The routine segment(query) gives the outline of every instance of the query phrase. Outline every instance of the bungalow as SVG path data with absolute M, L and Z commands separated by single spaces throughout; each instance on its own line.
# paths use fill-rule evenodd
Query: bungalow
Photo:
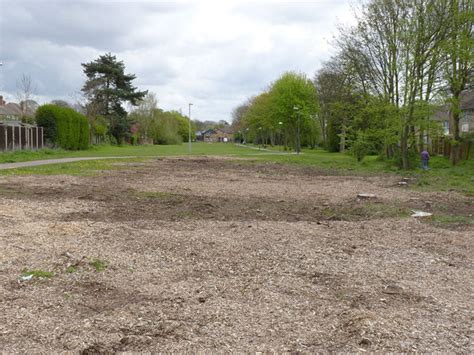
M 203 132 L 199 132 L 201 133 L 202 140 L 205 142 L 224 142 L 224 143 L 233 141 L 233 134 L 232 132 L 229 128 L 226 127 L 222 128 L 209 129 Z

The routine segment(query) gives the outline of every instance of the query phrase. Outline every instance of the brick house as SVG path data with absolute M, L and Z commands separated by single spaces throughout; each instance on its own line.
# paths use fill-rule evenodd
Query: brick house
M 202 140 L 205 142 L 232 142 L 233 140 L 233 134 L 230 128 L 224 127 L 225 128 L 221 128 L 209 129 L 203 132 L 199 132 L 201 133 Z

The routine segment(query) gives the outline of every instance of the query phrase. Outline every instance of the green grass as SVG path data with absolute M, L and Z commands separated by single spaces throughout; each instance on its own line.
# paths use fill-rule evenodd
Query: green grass
M 101 272 L 106 270 L 108 266 L 108 262 L 105 260 L 100 259 L 96 258 L 96 259 L 91 260 L 89 264 L 98 272 Z
M 32 275 L 33 277 L 40 278 L 50 278 L 54 276 L 54 273 L 52 272 L 42 270 L 36 269 L 38 270 L 32 270 L 24 269 L 22 272 L 21 276 L 28 276 Z
M 393 162 L 380 160 L 377 156 L 368 156 L 361 162 L 357 162 L 355 158 L 348 154 L 338 153 L 332 153 L 319 149 L 304 149 L 302 155 L 267 155 L 253 156 L 256 161 L 270 161 L 285 164 L 293 164 L 320 168 L 336 174 L 345 175 L 363 175 L 394 174 L 403 177 L 415 178 L 415 183 L 412 188 L 423 191 L 457 191 L 469 195 L 474 196 L 474 159 L 463 161 L 456 166 L 452 166 L 448 159 L 442 156 L 435 156 L 430 159 L 430 170 L 425 171 L 420 168 L 416 168 L 408 170 L 400 170 Z
M 417 179 L 415 188 L 419 190 L 432 191 L 456 191 L 464 193 L 468 195 L 474 196 L 474 159 L 463 161 L 458 165 L 453 167 L 447 159 L 442 157 L 433 157 L 430 162 L 430 170 L 426 171 L 419 169 L 415 171 L 409 171 L 409 174 Z
M 147 160 L 144 158 L 126 158 L 122 159 L 110 159 L 98 160 L 82 161 L 70 163 L 65 163 L 45 165 L 30 167 L 11 169 L 0 170 L 0 176 L 19 175 L 61 175 L 86 176 L 95 176 L 100 174 L 104 171 L 115 170 L 125 170 L 131 168 L 126 165 L 128 163 Z M 136 170 L 137 166 L 132 168 Z
M 474 159 L 461 162 L 458 166 L 452 167 L 447 158 L 435 156 L 430 160 L 431 171 L 424 171 L 418 168 L 406 171 L 400 170 L 391 162 L 382 161 L 375 156 L 367 156 L 361 163 L 348 154 L 336 153 L 330 153 L 321 149 L 304 149 L 300 155 L 288 154 L 277 148 L 270 150 L 261 150 L 238 146 L 230 143 L 209 143 L 199 142 L 192 145 L 192 155 L 224 155 L 245 158 L 249 158 L 249 163 L 258 162 L 262 163 L 269 162 L 283 164 L 292 164 L 317 168 L 339 175 L 368 175 L 395 174 L 401 177 L 410 177 L 415 178 L 416 182 L 411 188 L 429 191 L 448 191 L 453 190 L 469 195 L 474 195 Z M 0 153 L 0 163 L 71 157 L 131 157 L 130 159 L 89 161 L 7 170 L 0 170 L 0 175 L 34 174 L 47 175 L 65 174 L 74 175 L 96 175 L 105 170 L 127 169 L 116 162 L 127 162 L 141 160 L 150 157 L 188 155 L 188 148 L 187 144 L 167 146 L 159 145 L 131 146 L 117 146 L 103 145 L 95 146 L 85 151 L 70 151 L 46 149 L 35 152 L 22 151 L 16 152 Z
M 44 149 L 36 151 L 21 151 L 0 153 L 0 163 L 8 163 L 30 161 L 34 160 L 53 159 L 75 157 L 119 157 L 128 156 L 133 157 L 137 156 L 142 157 L 148 157 L 180 155 L 188 155 L 188 147 L 186 143 L 179 145 L 154 145 L 132 146 L 126 145 L 120 146 L 102 145 L 94 146 L 87 150 L 81 151 L 68 151 L 60 149 Z M 248 149 L 240 147 L 230 143 L 226 144 L 222 143 L 206 143 L 201 142 L 192 144 L 192 155 L 219 155 L 256 153 Z
M 77 267 L 72 265 L 70 267 L 69 265 L 66 269 L 66 273 L 75 273 L 77 271 Z
M 459 216 L 447 215 L 434 215 L 432 218 L 432 222 L 439 225 L 474 225 L 474 218 L 470 217 Z

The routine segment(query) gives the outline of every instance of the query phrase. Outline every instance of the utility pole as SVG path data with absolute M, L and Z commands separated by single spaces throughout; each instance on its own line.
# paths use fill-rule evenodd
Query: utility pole
M 194 104 L 190 103 L 189 104 L 189 122 L 188 139 L 188 152 L 190 155 L 191 151 L 191 119 L 191 106 Z

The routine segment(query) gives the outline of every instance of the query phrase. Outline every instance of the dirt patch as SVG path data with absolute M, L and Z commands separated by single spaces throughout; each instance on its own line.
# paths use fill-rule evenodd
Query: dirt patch
M 51 352 L 74 351 L 86 354 L 125 351 L 392 351 L 396 352 L 425 351 L 471 352 L 470 328 L 473 286 L 473 226 L 465 223 L 450 229 L 406 217 L 411 208 L 425 208 L 437 213 L 458 213 L 468 219 L 472 200 L 457 194 L 415 192 L 398 186 L 394 177 L 371 177 L 331 176 L 317 170 L 271 164 L 255 165 L 233 161 L 203 158 L 159 160 L 94 177 L 23 176 L 0 178 L 0 248 L 0 350 L 7 352 Z M 21 280 L 23 269 L 53 272 L 53 277 Z M 357 200 L 357 193 L 377 194 L 376 201 Z

